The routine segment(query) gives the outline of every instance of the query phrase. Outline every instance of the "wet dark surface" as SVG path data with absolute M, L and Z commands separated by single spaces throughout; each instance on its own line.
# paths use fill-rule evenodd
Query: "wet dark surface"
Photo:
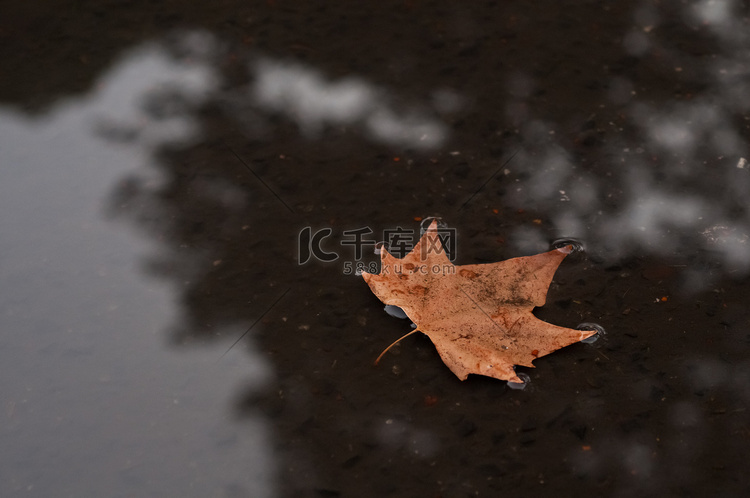
M 750 26 L 747 4 L 726 0 L 696 2 L 486 2 L 469 5 L 421 1 L 337 6 L 320 2 L 209 2 L 188 7 L 183 3 L 45 2 L 2 7 L 0 18 L 0 273 L 0 373 L 2 380 L 0 496 L 377 496 L 702 495 L 747 496 L 750 383 L 749 247 Z M 374 368 L 371 361 L 410 326 L 389 315 L 360 278 L 347 273 L 356 256 L 344 232 L 368 226 L 374 239 L 395 226 L 416 230 L 425 216 L 439 216 L 457 231 L 456 264 L 489 262 L 544 251 L 556 238 L 577 237 L 587 249 L 564 260 L 538 317 L 560 326 L 599 323 L 608 333 L 594 344 L 576 344 L 535 361 L 526 390 L 511 390 L 504 382 L 474 376 L 462 383 L 444 366 L 426 336 L 406 338 Z M 341 256 L 335 261 L 298 264 L 298 236 L 305 227 L 333 229 L 322 247 Z M 362 264 L 378 262 L 369 245 Z

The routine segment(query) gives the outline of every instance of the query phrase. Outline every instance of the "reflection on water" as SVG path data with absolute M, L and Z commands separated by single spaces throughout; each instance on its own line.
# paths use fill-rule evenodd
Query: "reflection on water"
M 327 81 L 317 70 L 298 64 L 292 64 L 263 59 L 254 64 L 253 71 L 255 78 L 252 95 L 255 101 L 264 109 L 281 113 L 298 124 L 302 132 L 311 137 L 317 137 L 325 126 L 345 127 L 355 125 L 363 128 L 367 135 L 374 140 L 387 144 L 413 147 L 417 149 L 435 149 L 446 139 L 446 129 L 440 122 L 415 111 L 396 110 L 394 105 L 387 104 L 388 95 L 383 89 L 379 89 L 361 78 L 351 77 L 338 81 Z M 445 107 L 446 97 L 439 100 Z
M 180 234 L 171 203 L 160 199 L 172 186 L 173 172 L 163 167 L 159 151 L 188 148 L 206 134 L 197 112 L 210 101 L 223 101 L 218 91 L 221 79 L 213 63 L 221 45 L 206 32 L 188 32 L 168 36 L 164 43 L 146 43 L 126 52 L 83 97 L 61 103 L 34 119 L 9 111 L 0 112 L 0 193 L 0 227 L 4 233 L 1 266 L 4 278 L 15 283 L 5 291 L 25 298 L 4 297 L 3 329 L 15 332 L 1 348 L 9 421 L 4 430 L 3 482 L 12 490 L 26 489 L 51 496 L 56 488 L 79 494 L 109 494 L 108 489 L 135 495 L 147 482 L 150 493 L 211 496 L 220 481 L 226 496 L 273 496 L 277 469 L 272 447 L 273 427 L 255 411 L 245 414 L 242 426 L 230 423 L 226 412 L 236 386 L 245 396 L 265 390 L 272 378 L 271 366 L 252 349 L 252 336 L 223 356 L 227 345 L 162 351 L 164 333 L 173 329 L 178 343 L 194 343 L 195 326 L 210 331 L 210 340 L 239 338 L 250 317 L 223 313 L 219 306 L 208 319 L 196 306 L 177 305 L 190 292 L 234 264 L 232 255 L 218 256 L 212 246 L 206 253 Z M 253 65 L 256 83 L 247 103 L 263 112 L 281 112 L 313 138 L 325 126 L 359 126 L 372 140 L 422 149 L 438 147 L 447 134 L 444 126 L 420 111 L 399 109 L 386 103 L 384 91 L 358 78 L 328 83 L 313 69 L 263 60 Z M 220 227 L 225 236 L 250 233 L 248 192 L 236 185 L 236 164 L 231 161 L 232 175 L 202 174 L 189 177 L 187 198 L 190 205 L 235 214 L 244 224 Z M 102 219 L 103 210 L 110 216 L 129 213 L 155 238 L 150 240 L 116 230 Z M 409 450 L 426 457 L 434 454 L 436 445 L 427 432 L 408 431 Z M 168 277 L 170 288 L 141 279 L 143 270 Z M 27 463 L 31 461 L 57 461 L 54 473 Z M 50 397 L 54 397 L 55 413 L 45 412 Z M 198 245 L 207 246 L 211 239 L 204 232 Z M 440 94 L 443 109 L 452 96 Z M 103 476 L 94 483 L 82 475 Z M 265 289 L 267 281 L 249 282 Z
M 142 257 L 170 251 L 159 241 L 148 240 L 106 222 L 102 215 L 114 185 L 125 175 L 141 172 L 151 186 L 162 185 L 164 178 L 154 178 L 154 148 L 166 143 L 183 145 L 196 139 L 200 127 L 186 110 L 199 104 L 215 86 L 214 74 L 206 64 L 176 59 L 159 44 L 146 44 L 129 52 L 103 76 L 89 94 L 57 105 L 34 119 L 6 109 L 0 111 L 0 274 L 4 283 L 0 297 L 0 329 L 4 330 L 0 353 L 0 374 L 3 379 L 2 455 L 0 465 L 1 494 L 100 496 L 153 495 L 211 495 L 272 496 L 276 469 L 272 449 L 272 430 L 266 418 L 249 415 L 243 424 L 232 423 L 227 401 L 237 389 L 262 391 L 272 377 L 270 365 L 252 349 L 238 350 L 216 361 L 226 347 L 165 349 L 164 333 L 182 320 L 177 298 L 169 287 L 143 278 Z M 143 111 L 155 94 L 178 95 L 180 104 L 156 118 L 153 111 Z M 215 332 L 224 337 L 237 335 L 244 323 Z
M 5 383 L 0 480 L 5 490 L 76 494 L 172 494 L 244 496 L 351 495 L 375 488 L 377 495 L 499 495 L 498 489 L 553 494 L 588 486 L 624 493 L 668 491 L 706 482 L 727 484 L 747 433 L 742 404 L 749 399 L 743 283 L 721 277 L 745 275 L 750 268 L 750 223 L 748 35 L 740 1 L 705 0 L 689 7 L 645 2 L 633 7 L 607 3 L 598 11 L 554 4 L 533 13 L 503 1 L 484 11 L 453 3 L 451 9 L 389 14 L 378 21 L 385 32 L 403 15 L 403 37 L 390 44 L 356 71 L 342 72 L 338 50 L 324 52 L 334 30 L 318 28 L 307 57 L 292 57 L 298 41 L 264 36 L 286 24 L 223 12 L 232 29 L 259 30 L 256 47 L 204 31 L 180 31 L 126 50 L 82 99 L 63 98 L 36 119 L 17 109 L 0 109 L 0 270 L 2 278 L 0 368 Z M 540 312 L 607 325 L 608 340 L 563 351 L 529 372 L 535 382 L 523 391 L 474 378 L 460 385 L 436 358 L 433 346 L 416 338 L 372 369 L 390 319 L 362 288 L 321 266 L 297 267 L 294 238 L 300 226 L 332 226 L 336 229 L 409 219 L 425 212 L 442 214 L 462 230 L 463 241 L 489 241 L 495 251 L 507 240 L 528 253 L 547 250 L 549 240 L 583 241 L 591 258 L 568 261 L 581 275 L 562 274 L 556 285 L 579 298 L 551 300 Z M 704 291 L 717 280 L 734 289 L 700 293 L 694 302 L 675 295 L 670 271 L 689 259 L 682 290 Z M 390 67 L 431 54 L 417 72 Z M 587 66 L 590 34 L 603 42 Z M 222 358 L 222 352 L 258 319 L 246 337 Z M 518 152 L 500 172 L 497 159 Z M 571 50 L 560 64 L 555 49 Z
M 161 45 L 154 43 L 148 43 L 127 52 L 118 63 L 102 76 L 97 83 L 93 94 L 86 99 L 86 103 L 75 102 L 76 107 L 84 106 L 88 109 L 84 115 L 89 119 L 88 126 L 105 137 L 126 142 L 137 141 L 137 145 L 148 153 L 152 153 L 153 149 L 170 143 L 186 143 L 197 137 L 200 131 L 198 122 L 190 116 L 190 111 L 200 105 L 217 87 L 218 79 L 206 61 L 194 56 L 189 60 L 176 58 Z M 195 33 L 180 39 L 187 46 L 192 46 L 196 37 L 210 41 L 205 34 Z
M 739 8 L 734 1 L 706 0 L 687 10 L 688 21 L 708 25 L 717 41 L 728 48 L 713 56 L 709 65 L 696 64 L 698 58 L 677 50 L 659 28 L 663 20 L 653 7 L 645 4 L 633 14 L 637 30 L 623 38 L 625 51 L 649 64 L 656 58 L 681 81 L 684 70 L 708 87 L 696 95 L 682 92 L 670 105 L 649 102 L 652 89 L 639 88 L 623 76 L 612 76 L 609 85 L 610 104 L 602 104 L 602 110 L 612 105 L 620 108 L 618 121 L 601 122 L 596 114 L 590 116 L 581 133 L 579 144 L 604 150 L 606 177 L 596 173 L 555 136 L 560 125 L 526 115 L 520 129 L 527 148 L 508 167 L 508 174 L 517 181 L 507 197 L 514 206 L 546 212 L 557 234 L 583 238 L 599 256 L 612 261 L 635 254 L 649 253 L 664 256 L 694 252 L 698 247 L 721 255 L 727 272 L 746 273 L 750 268 L 750 245 L 746 243 L 750 229 L 750 214 L 745 200 L 750 192 L 750 176 L 743 166 L 750 153 L 747 141 L 749 123 L 743 113 L 750 109 L 747 69 L 750 58 L 750 39 L 745 21 L 731 14 Z M 514 243 L 525 250 L 543 245 L 541 229 L 521 227 L 514 233 Z M 537 83 L 527 75 L 510 80 L 511 93 L 517 101 L 508 108 L 516 110 Z M 704 236 L 721 230 L 723 237 Z M 599 144 L 604 135 L 611 138 Z

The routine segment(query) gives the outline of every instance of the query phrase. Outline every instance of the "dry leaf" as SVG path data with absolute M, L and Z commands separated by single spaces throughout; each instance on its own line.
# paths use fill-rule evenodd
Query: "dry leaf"
M 379 274 L 364 273 L 363 277 L 375 295 L 384 303 L 400 307 L 417 326 L 416 330 L 426 334 L 432 341 L 445 364 L 463 381 L 471 373 L 519 383 L 523 382 L 514 372 L 514 365 L 533 367 L 532 360 L 594 335 L 595 331 L 583 331 L 556 326 L 538 319 L 532 313 L 533 308 L 544 304 L 553 275 L 561 262 L 573 248 L 569 246 L 533 256 L 515 258 L 491 264 L 453 265 L 448 259 L 438 236 L 437 221 L 433 222 L 413 250 L 402 259 L 395 258 L 384 249 L 381 253 L 381 270 Z

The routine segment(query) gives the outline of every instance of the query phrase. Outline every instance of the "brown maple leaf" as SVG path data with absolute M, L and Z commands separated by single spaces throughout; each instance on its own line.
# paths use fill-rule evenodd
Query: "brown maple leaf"
M 518 383 L 524 382 L 515 374 L 514 365 L 533 367 L 532 360 L 594 335 L 596 331 L 571 329 L 549 324 L 532 315 L 533 308 L 544 305 L 548 289 L 556 269 L 573 247 L 568 246 L 533 256 L 515 258 L 491 264 L 454 265 L 449 261 L 438 235 L 436 219 L 408 255 L 401 259 L 395 258 L 383 248 L 381 252 L 381 270 L 379 274 L 363 273 L 363 277 L 375 295 L 384 303 L 400 307 L 418 327 L 399 340 L 419 330 L 431 339 L 445 364 L 463 381 L 472 373 Z

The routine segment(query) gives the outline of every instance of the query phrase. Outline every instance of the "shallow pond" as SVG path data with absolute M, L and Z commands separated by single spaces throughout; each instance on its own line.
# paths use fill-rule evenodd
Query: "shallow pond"
M 7 7 L 0 17 L 0 251 L 1 496 L 411 497 L 602 495 L 746 496 L 750 486 L 747 460 L 750 441 L 750 242 L 750 22 L 747 4 L 731 0 L 640 2 L 492 2 L 404 1 L 332 6 L 323 2 L 209 2 L 184 5 L 106 1 L 95 4 L 63 1 Z M 564 260 L 537 317 L 558 325 L 599 324 L 607 333 L 594 343 L 573 344 L 518 370 L 530 379 L 524 390 L 476 375 L 461 383 L 441 361 L 427 336 L 408 336 L 372 367 L 380 351 L 409 330 L 409 322 L 387 313 L 356 272 L 378 268 L 377 244 L 394 233 L 418 235 L 422 219 L 436 215 L 455 231 L 451 254 L 456 264 L 486 263 L 544 251 L 557 239 L 575 239 L 585 248 Z

